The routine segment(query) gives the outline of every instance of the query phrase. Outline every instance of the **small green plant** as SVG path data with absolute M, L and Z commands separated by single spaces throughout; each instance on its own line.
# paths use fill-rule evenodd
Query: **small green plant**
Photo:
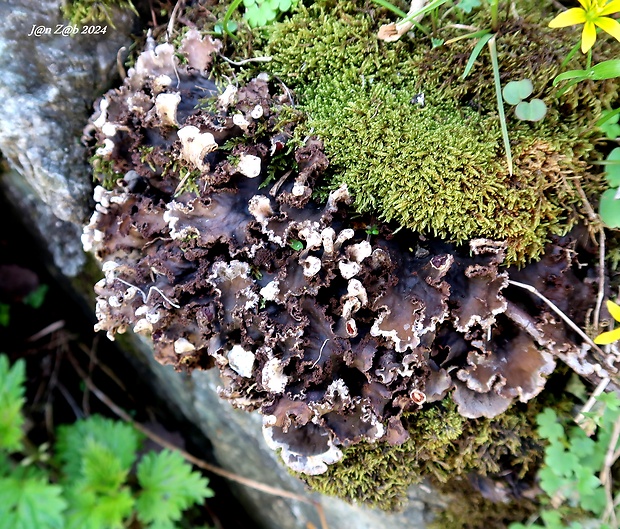
M 614 392 L 603 394 L 597 397 L 598 406 L 593 411 L 584 414 L 590 422 L 594 434 L 590 437 L 579 425 L 570 426 L 551 409 L 547 408 L 537 416 L 538 434 L 549 442 L 545 450 L 544 463 L 538 474 L 540 486 L 544 492 L 543 507 L 539 517 L 543 524 L 511 524 L 509 529 L 524 529 L 528 527 L 535 529 L 579 529 L 584 528 L 611 529 L 610 521 L 620 500 L 620 494 L 613 498 L 611 470 L 618 457 L 618 435 L 620 431 L 620 400 Z
M 606 171 L 605 176 L 610 188 L 604 192 L 601 196 L 599 207 L 599 213 L 601 218 L 606 225 L 611 228 L 620 228 L 620 147 L 616 147 L 609 154 L 605 162 Z
M 299 251 L 303 250 L 304 246 L 302 242 L 302 241 L 296 239 L 292 239 L 289 244 L 290 247 L 295 251 Z
M 150 451 L 138 458 L 142 437 L 131 425 L 96 415 L 59 428 L 54 457 L 50 459 L 45 450 L 28 449 L 23 435 L 25 364 L 20 360 L 10 367 L 6 355 L 0 355 L 0 529 L 120 529 L 129 527 L 143 529 L 174 529 L 186 509 L 214 495 L 208 487 L 208 480 L 192 469 L 177 452 L 167 450 L 157 453 Z
M 296 6 L 298 0 L 234 0 L 230 5 L 222 22 L 216 25 L 216 32 L 225 32 L 231 36 L 237 28 L 235 23 L 232 27 L 230 19 L 232 15 L 240 6 L 243 3 L 245 9 L 243 15 L 244 18 L 251 27 L 263 27 L 275 21 L 281 14 L 289 11 Z
M 524 79 L 520 81 L 511 81 L 503 88 L 502 93 L 504 101 L 509 104 L 515 106 L 515 114 L 518 119 L 525 121 L 532 121 L 534 122 L 542 120 L 546 114 L 547 110 L 546 104 L 542 100 L 535 98 L 528 102 L 524 100 L 533 93 L 533 85 L 530 79 Z
M 609 140 L 616 140 L 620 135 L 620 107 L 618 109 L 603 111 L 600 118 L 597 123 L 597 125 Z
M 48 285 L 42 284 L 22 298 L 21 303 L 29 306 L 35 309 L 37 309 L 41 307 L 45 299 L 46 294 L 48 290 Z M 10 322 L 11 308 L 11 304 L 5 303 L 0 303 L 0 326 L 4 327 L 8 327 Z

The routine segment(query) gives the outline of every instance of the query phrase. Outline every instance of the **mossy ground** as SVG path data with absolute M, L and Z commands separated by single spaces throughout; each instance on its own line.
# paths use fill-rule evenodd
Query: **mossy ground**
M 552 405 L 565 413 L 571 409 L 572 403 L 548 395 L 525 404 L 516 404 L 505 413 L 493 419 L 466 419 L 457 413 L 455 404 L 448 398 L 419 412 L 408 415 L 406 421 L 410 437 L 403 445 L 394 447 L 384 443 L 355 445 L 344 450 L 344 459 L 337 464 L 330 466 L 325 474 L 311 477 L 301 476 L 313 489 L 325 494 L 338 496 L 348 501 L 387 510 L 397 509 L 404 504 L 408 487 L 428 478 L 441 489 L 456 478 L 472 473 L 483 476 L 500 474 L 506 471 L 514 480 L 531 479 L 542 459 L 543 443 L 536 432 L 535 417 L 547 405 Z
M 533 81 L 536 95 L 544 98 L 551 110 L 540 124 L 529 124 L 510 117 L 508 125 L 515 165 L 513 176 L 508 173 L 501 137 L 488 51 L 484 51 L 468 80 L 458 79 L 476 41 L 466 40 L 433 49 L 426 40 L 405 38 L 395 43 L 383 43 L 375 37 L 385 12 L 371 3 L 323 0 L 301 8 L 295 15 L 262 31 L 254 43 L 254 53 L 273 57 L 267 68 L 296 93 L 300 109 L 307 113 L 307 124 L 300 134 L 315 134 L 324 140 L 331 164 L 330 186 L 346 183 L 355 198 L 354 208 L 418 231 L 461 242 L 479 236 L 509 240 L 508 262 L 523 263 L 538 256 L 551 235 L 565 233 L 578 218 L 580 199 L 573 180 L 578 178 L 586 191 L 600 189 L 597 179 L 585 171 L 584 157 L 593 156 L 594 129 L 591 123 L 618 94 L 614 83 L 597 85 L 597 97 L 585 82 L 559 100 L 549 90 L 562 61 L 576 41 L 573 33 L 546 29 L 547 13 L 543 5 L 518 4 L 523 13 L 509 15 L 497 36 L 502 83 L 529 77 Z M 472 20 L 481 27 L 489 24 L 483 12 Z M 425 106 L 411 101 L 419 93 L 425 94 Z M 601 59 L 610 49 L 603 45 Z

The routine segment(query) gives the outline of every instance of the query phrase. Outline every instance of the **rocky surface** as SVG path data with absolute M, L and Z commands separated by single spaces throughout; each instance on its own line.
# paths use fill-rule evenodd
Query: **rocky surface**
M 56 216 L 65 221 L 82 222 L 89 213 L 90 171 L 80 139 L 85 122 L 90 114 L 94 99 L 107 88 L 116 68 L 116 55 L 119 48 L 130 43 L 129 36 L 133 22 L 131 13 L 119 13 L 115 24 L 118 30 L 108 26 L 105 35 L 74 35 L 54 34 L 59 26 L 66 27 L 59 8 L 61 2 L 54 0 L 31 1 L 27 0 L 0 2 L 0 69 L 3 73 L 0 79 L 0 149 L 11 165 L 19 171 Z

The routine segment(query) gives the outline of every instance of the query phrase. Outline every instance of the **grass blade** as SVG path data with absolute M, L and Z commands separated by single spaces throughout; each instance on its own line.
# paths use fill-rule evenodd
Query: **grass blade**
M 499 69 L 497 53 L 495 42 L 495 34 L 488 41 L 488 45 L 492 63 L 494 82 L 499 116 L 502 135 L 505 148 L 509 173 L 512 177 L 513 171 L 513 167 L 511 150 L 510 145 L 502 95 L 501 91 L 502 91 Z
M 242 0 L 234 0 L 230 5 L 224 17 L 223 24 L 223 28 L 226 33 L 232 38 L 236 40 L 232 33 L 228 28 L 228 23 L 232 15 L 237 9 L 242 2 Z
M 468 76 L 483 48 L 489 41 L 494 35 L 489 33 L 484 35 L 483 35 L 477 43 L 472 52 L 467 63 L 461 79 L 464 79 Z
M 371 0 L 375 3 L 391 11 L 400 17 L 403 18 L 407 17 L 407 13 L 403 11 L 386 0 Z

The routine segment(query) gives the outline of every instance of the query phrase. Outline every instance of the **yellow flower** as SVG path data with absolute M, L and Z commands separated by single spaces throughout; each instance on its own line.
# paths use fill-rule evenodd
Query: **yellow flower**
M 578 0 L 583 8 L 571 8 L 555 17 L 548 25 L 552 28 L 560 28 L 580 24 L 584 24 L 582 35 L 581 49 L 584 54 L 591 49 L 596 39 L 596 26 L 597 26 L 620 41 L 620 23 L 616 20 L 607 16 L 620 11 L 620 0 Z
M 608 332 L 605 332 L 596 337 L 594 341 L 596 344 L 603 345 L 611 344 L 613 342 L 620 340 L 620 327 Z M 616 321 L 620 322 L 620 306 L 613 302 L 609 300 L 607 302 L 607 307 L 609 312 Z

